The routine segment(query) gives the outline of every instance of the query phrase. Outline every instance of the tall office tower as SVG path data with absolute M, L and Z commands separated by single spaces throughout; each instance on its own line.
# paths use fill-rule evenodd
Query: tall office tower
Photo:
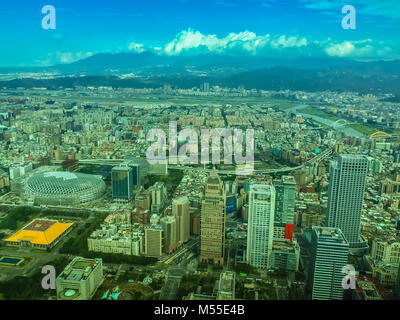
M 144 252 L 146 256 L 151 257 L 156 257 L 158 258 L 162 256 L 163 240 L 163 230 L 162 226 L 158 225 L 149 225 L 144 227 L 144 231 L 145 245 Z
M 282 178 L 278 180 L 274 180 L 273 184 L 275 188 L 276 192 L 275 210 L 274 227 L 274 239 L 288 239 L 292 241 L 293 230 L 294 216 L 295 202 L 296 192 L 296 182 L 293 176 L 282 176 Z
M 131 199 L 133 193 L 132 176 L 132 169 L 127 166 L 120 166 L 116 167 L 113 167 L 111 172 L 112 190 L 112 195 L 113 199 L 127 200 Z
M 151 212 L 154 213 L 159 213 L 163 207 L 165 202 L 166 196 L 167 194 L 165 184 L 162 182 L 157 182 L 152 186 L 150 187 L 151 197 L 151 202 L 152 200 L 151 207 Z
M 202 201 L 201 215 L 200 219 L 201 223 L 201 245 L 200 262 L 224 264 L 225 236 L 225 225 L 226 221 L 225 202 L 225 194 L 223 184 L 216 172 L 212 172 L 209 176 L 206 183 L 204 194 Z
M 313 227 L 311 237 L 311 254 L 309 274 L 309 288 L 311 295 L 311 299 L 316 300 L 342 300 L 344 291 L 342 281 L 345 275 L 342 271 L 348 262 L 349 244 L 344 235 L 339 228 L 319 227 Z
M 136 192 L 135 199 L 135 204 L 137 208 L 146 209 L 144 210 L 149 210 L 151 209 L 150 204 L 151 206 L 151 195 L 150 190 L 146 190 L 141 186 L 139 190 Z
M 250 265 L 260 268 L 270 268 L 270 257 L 272 249 L 274 226 L 275 201 L 276 193 L 274 186 L 273 185 L 255 184 L 250 187 L 249 199 L 248 222 L 247 249 L 247 260 Z
M 174 216 L 166 216 L 162 218 L 161 217 L 160 223 L 164 231 L 164 249 L 166 253 L 170 253 L 173 251 L 177 248 L 177 224 Z
M 363 253 L 368 247 L 360 232 L 360 227 L 361 215 L 363 204 L 366 181 L 367 169 L 367 158 L 361 155 L 353 155 L 343 154 L 338 156 L 338 161 L 331 162 L 330 169 L 330 177 L 328 193 L 328 202 L 326 220 L 326 226 L 338 228 L 342 231 L 349 243 L 350 251 L 353 254 Z
M 139 164 L 127 161 L 127 162 L 122 163 L 121 166 L 127 166 L 131 168 L 132 170 L 132 184 L 133 186 L 137 186 L 140 185 L 140 166 Z
M 189 205 L 189 201 L 188 197 L 184 196 L 176 199 L 173 199 L 172 204 L 172 213 L 175 218 L 177 226 L 176 230 L 177 234 L 178 245 L 181 245 L 189 240 L 190 234 L 190 222 Z
M 140 166 L 139 164 L 132 164 L 131 167 L 133 171 L 133 182 L 134 186 L 136 186 L 140 185 L 141 181 L 141 177 Z
M 190 213 L 191 217 L 191 234 L 194 235 L 200 235 L 200 211 L 197 210 Z

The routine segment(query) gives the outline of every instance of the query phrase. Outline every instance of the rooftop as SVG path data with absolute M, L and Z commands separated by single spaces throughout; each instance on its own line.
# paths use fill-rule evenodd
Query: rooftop
M 4 240 L 10 242 L 28 241 L 34 244 L 45 245 L 49 245 L 74 224 L 72 223 L 63 223 L 52 220 L 36 219 L 22 229 L 18 231 L 10 237 Z

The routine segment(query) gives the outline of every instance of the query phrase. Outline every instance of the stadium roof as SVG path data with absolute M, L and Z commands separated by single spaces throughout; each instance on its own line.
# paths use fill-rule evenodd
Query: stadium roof
M 41 220 L 35 219 L 31 223 L 8 238 L 4 240 L 10 242 L 28 241 L 32 243 L 32 244 L 47 245 L 51 244 L 55 240 L 63 233 L 73 225 L 73 223 L 63 223 L 56 221 L 40 219 Z
M 33 175 L 27 181 L 26 186 L 30 193 L 34 194 L 54 196 L 69 195 L 87 191 L 92 189 L 100 185 L 101 187 L 104 183 L 102 180 L 101 176 L 78 173 L 50 171 L 52 172 L 46 172 Z

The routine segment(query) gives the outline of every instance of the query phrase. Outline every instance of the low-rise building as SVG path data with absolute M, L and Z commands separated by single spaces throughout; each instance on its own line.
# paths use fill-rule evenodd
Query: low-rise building
M 225 271 L 220 274 L 220 277 L 218 287 L 217 300 L 234 300 L 235 298 L 235 279 L 236 275 L 235 272 L 229 271 Z
M 102 259 L 88 259 L 80 257 L 75 257 L 65 268 L 57 278 L 56 280 L 57 300 L 90 300 L 104 280 L 103 271 Z
M 22 228 L 11 236 L 5 240 L 6 244 L 12 246 L 17 246 L 41 249 L 51 248 L 58 243 L 59 240 L 68 233 L 70 232 L 74 223 L 60 222 L 56 220 L 42 219 L 35 219 Z
M 291 242 L 286 239 L 284 240 L 274 240 L 271 253 L 271 269 L 275 270 L 290 271 L 298 271 L 299 265 L 300 251 L 300 247 L 296 241 Z

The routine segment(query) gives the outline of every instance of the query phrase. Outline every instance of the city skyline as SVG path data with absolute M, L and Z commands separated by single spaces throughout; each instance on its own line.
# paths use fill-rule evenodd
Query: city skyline
M 255 304 L 263 310 L 276 300 L 290 301 L 311 300 L 399 300 L 400 289 L 400 1 L 396 0 L 263 0 L 77 1 L 52 0 L 48 2 L 4 0 L 0 6 L 0 41 L 3 45 L 0 51 L 0 300 L 97 300 L 140 300 L 129 307 L 145 312 L 145 318 L 165 316 L 214 318 L 218 315 L 252 318 Z

